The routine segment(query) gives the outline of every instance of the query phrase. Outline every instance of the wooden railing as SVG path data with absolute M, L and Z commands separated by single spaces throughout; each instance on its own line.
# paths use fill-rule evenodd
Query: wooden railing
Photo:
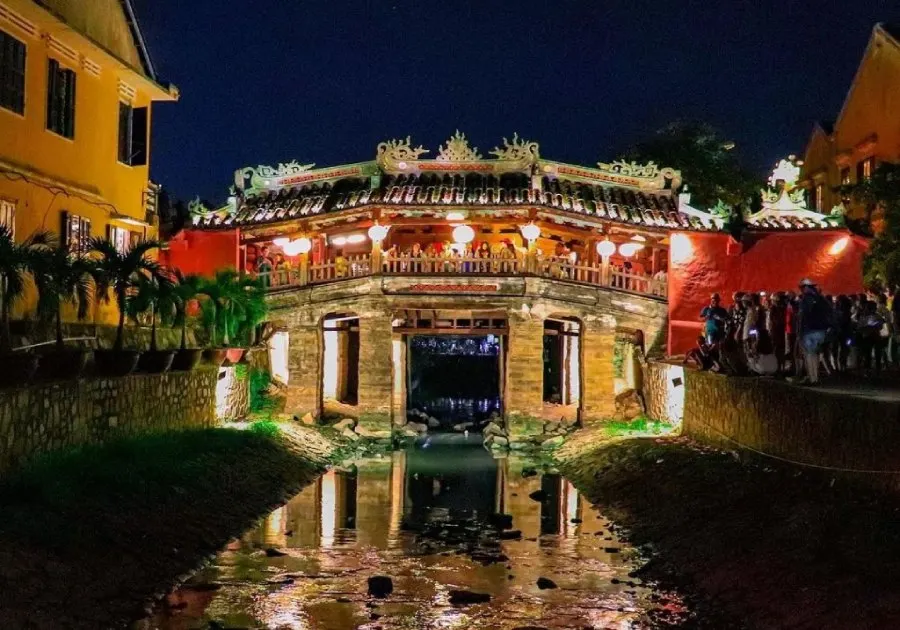
M 594 286 L 606 287 L 622 291 L 667 298 L 667 280 L 665 276 L 655 277 L 622 269 L 606 264 L 580 264 L 565 258 L 499 258 L 383 256 L 380 265 L 380 275 L 391 276 L 441 275 L 484 276 L 509 276 L 530 275 Z M 300 267 L 276 269 L 257 275 L 267 287 L 274 289 L 293 286 L 313 285 L 353 278 L 373 275 L 372 256 L 360 255 Z

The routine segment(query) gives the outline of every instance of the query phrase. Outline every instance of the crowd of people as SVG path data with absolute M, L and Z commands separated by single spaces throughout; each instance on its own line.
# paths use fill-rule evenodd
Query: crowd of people
M 888 366 L 900 366 L 900 302 L 893 291 L 834 296 L 823 294 L 812 280 L 803 279 L 796 292 L 736 292 L 730 306 L 725 308 L 719 295 L 714 293 L 699 315 L 704 327 L 695 347 L 685 356 L 685 361 L 705 370 L 712 370 L 732 374 L 783 375 L 802 383 L 817 384 L 821 373 L 831 374 L 852 371 L 865 374 L 878 374 Z

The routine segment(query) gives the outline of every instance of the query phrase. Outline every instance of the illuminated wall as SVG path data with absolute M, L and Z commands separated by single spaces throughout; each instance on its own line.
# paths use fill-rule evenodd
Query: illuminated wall
M 702 329 L 700 313 L 714 291 L 720 293 L 726 306 L 731 305 L 731 295 L 737 291 L 779 291 L 796 290 L 800 280 L 807 277 L 817 282 L 826 294 L 856 293 L 862 291 L 862 259 L 868 247 L 867 241 L 844 230 L 787 232 L 745 232 L 743 243 L 738 243 L 725 234 L 675 233 L 671 236 L 669 271 L 669 354 L 682 354 L 693 346 Z

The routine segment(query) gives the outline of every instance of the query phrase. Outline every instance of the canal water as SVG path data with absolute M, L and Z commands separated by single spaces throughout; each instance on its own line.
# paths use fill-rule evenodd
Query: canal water
M 177 630 L 205 628 L 280 628 L 330 630 L 391 628 L 426 629 L 600 628 L 619 629 L 679 626 L 691 616 L 680 598 L 631 576 L 641 560 L 636 551 L 610 529 L 612 524 L 561 475 L 516 457 L 496 458 L 474 439 L 440 434 L 408 449 L 348 463 L 325 474 L 224 549 L 175 593 L 143 627 Z M 393 590 L 386 598 L 369 595 L 368 582 L 372 576 L 390 576 Z M 479 603 L 460 602 L 459 590 L 477 594 L 486 600 Z

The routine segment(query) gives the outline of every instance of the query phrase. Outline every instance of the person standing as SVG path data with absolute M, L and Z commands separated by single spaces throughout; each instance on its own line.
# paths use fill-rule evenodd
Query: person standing
M 798 323 L 798 335 L 806 369 L 806 383 L 813 385 L 819 383 L 819 366 L 822 348 L 827 336 L 828 331 L 832 324 L 831 306 L 819 292 L 815 283 L 807 278 L 802 280 L 799 285 L 801 292 Z
M 700 315 L 701 319 L 705 322 L 704 329 L 704 334 L 707 344 L 713 346 L 718 344 L 724 336 L 725 332 L 725 328 L 728 318 L 728 312 L 720 305 L 721 299 L 718 293 L 711 294 L 709 305 L 703 308 Z

